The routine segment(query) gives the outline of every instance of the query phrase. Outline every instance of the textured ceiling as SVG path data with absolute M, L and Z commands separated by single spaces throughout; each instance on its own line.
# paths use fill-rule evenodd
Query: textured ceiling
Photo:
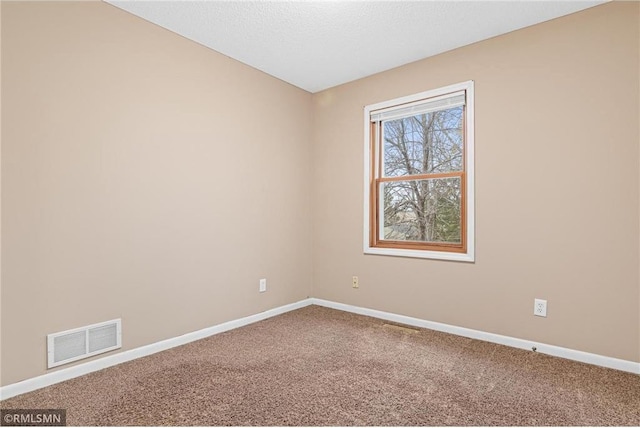
M 107 0 L 107 2 L 310 92 L 315 92 L 443 52 L 600 4 L 605 1 L 331 1 L 131 1 Z

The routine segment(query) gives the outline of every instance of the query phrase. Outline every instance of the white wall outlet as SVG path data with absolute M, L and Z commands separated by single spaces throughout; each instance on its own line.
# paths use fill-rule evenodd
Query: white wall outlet
M 267 282 L 266 278 L 262 278 L 264 279 L 260 279 L 259 284 L 259 292 L 266 292 L 267 288 Z
M 357 276 L 353 276 L 352 279 L 352 287 L 355 288 L 359 288 L 359 280 Z
M 534 302 L 534 315 L 542 317 L 546 317 L 547 315 L 547 301 L 542 299 L 535 299 Z

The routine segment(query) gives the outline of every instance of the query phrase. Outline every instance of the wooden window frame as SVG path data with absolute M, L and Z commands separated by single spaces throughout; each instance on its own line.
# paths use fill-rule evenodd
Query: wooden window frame
M 371 105 L 365 106 L 365 159 L 364 250 L 365 254 L 373 254 L 438 259 L 471 262 L 475 261 L 474 240 L 474 107 L 474 81 L 468 81 L 461 83 Z M 382 136 L 382 121 L 372 121 L 372 114 L 380 110 L 392 110 L 413 103 L 428 102 L 433 98 L 447 96 L 464 90 L 465 102 L 463 110 L 463 171 L 388 177 L 383 176 L 382 154 L 383 138 L 376 139 L 376 134 Z M 380 239 L 379 189 L 382 182 L 408 181 L 443 178 L 459 177 L 461 185 L 461 243 L 446 243 L 388 240 Z

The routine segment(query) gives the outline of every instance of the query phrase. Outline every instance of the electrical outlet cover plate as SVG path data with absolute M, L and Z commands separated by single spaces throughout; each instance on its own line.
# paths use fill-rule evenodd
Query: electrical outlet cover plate
M 546 317 L 547 315 L 547 301 L 542 299 L 535 299 L 534 302 L 534 315 L 542 317 Z
M 259 284 L 259 292 L 266 292 L 267 282 L 267 280 L 265 279 L 260 279 Z

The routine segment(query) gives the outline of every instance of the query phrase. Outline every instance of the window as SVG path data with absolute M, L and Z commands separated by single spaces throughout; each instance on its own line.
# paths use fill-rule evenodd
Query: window
M 365 212 L 364 253 L 464 261 L 474 261 L 473 110 L 473 81 L 446 87 L 372 105 L 365 107 Z

